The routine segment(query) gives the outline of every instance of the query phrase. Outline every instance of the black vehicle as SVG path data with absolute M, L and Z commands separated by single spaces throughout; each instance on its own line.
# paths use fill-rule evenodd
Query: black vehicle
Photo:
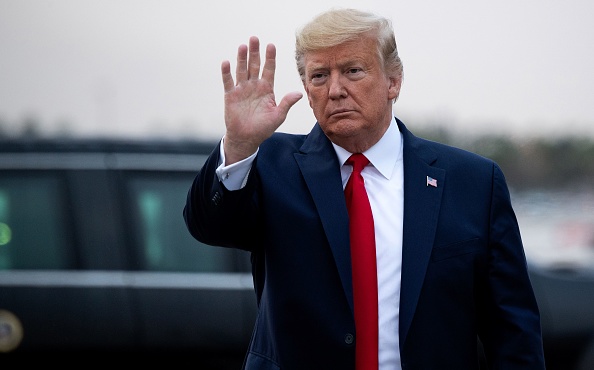
M 184 224 L 182 212 L 189 185 L 215 144 L 206 142 L 128 141 L 106 140 L 67 140 L 63 141 L 0 141 L 0 358 L 31 358 L 30 354 L 90 353 L 101 354 L 188 354 L 200 368 L 239 368 L 245 354 L 257 310 L 250 271 L 249 254 L 235 250 L 201 245 L 190 236 Z
M 163 354 L 171 361 L 187 359 L 198 369 L 239 369 L 247 348 L 257 311 L 248 252 L 201 245 L 189 235 L 183 220 L 182 211 L 191 182 L 216 143 L 189 141 L 70 140 L 0 141 L 0 363 L 6 359 L 35 359 L 38 353 L 63 364 L 73 352 L 91 354 L 95 360 L 111 359 L 113 355 L 131 354 L 137 364 Z M 551 270 L 531 265 L 529 270 L 541 311 L 548 370 L 594 370 L 594 273 L 569 270 Z
M 530 276 L 540 310 L 547 369 L 572 370 L 594 370 L 594 271 L 589 270 L 565 268 L 561 269 L 551 269 L 530 265 Z

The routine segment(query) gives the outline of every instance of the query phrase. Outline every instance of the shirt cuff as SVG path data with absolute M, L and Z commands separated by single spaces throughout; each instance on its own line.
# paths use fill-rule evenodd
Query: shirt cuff
M 218 178 L 228 190 L 239 190 L 245 186 L 253 162 L 258 152 L 258 150 L 250 156 L 240 161 L 225 167 L 225 159 L 223 142 L 224 138 L 221 140 L 220 151 L 220 160 L 218 168 L 216 170 L 216 174 Z

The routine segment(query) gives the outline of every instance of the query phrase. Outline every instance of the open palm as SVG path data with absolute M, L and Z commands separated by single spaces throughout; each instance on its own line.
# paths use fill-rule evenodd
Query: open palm
M 272 44 L 267 45 L 265 63 L 260 77 L 260 62 L 259 39 L 253 36 L 249 41 L 249 46 L 243 45 L 238 47 L 236 74 L 236 82 L 232 76 L 229 61 L 224 61 L 221 67 L 225 96 L 225 122 L 226 126 L 225 145 L 226 163 L 230 164 L 247 157 L 255 152 L 260 144 L 274 133 L 274 132 L 285 120 L 289 110 L 303 95 L 298 92 L 287 93 L 277 105 L 274 93 L 274 81 L 276 65 L 276 47 Z

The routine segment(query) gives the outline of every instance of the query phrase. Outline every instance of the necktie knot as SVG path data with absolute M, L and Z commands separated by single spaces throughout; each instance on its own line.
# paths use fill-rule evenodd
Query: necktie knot
M 354 153 L 356 154 L 352 154 L 347 160 L 346 163 L 352 165 L 353 167 L 353 173 L 360 173 L 363 169 L 366 166 L 370 163 L 366 156 L 361 153 Z

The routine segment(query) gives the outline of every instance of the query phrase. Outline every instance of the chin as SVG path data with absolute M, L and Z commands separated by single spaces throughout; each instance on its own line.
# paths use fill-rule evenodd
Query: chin
M 322 129 L 331 141 L 337 144 L 342 141 L 347 141 L 357 137 L 364 133 L 364 129 L 360 124 L 356 124 L 350 121 L 346 122 L 344 121 L 340 121 L 329 125 L 321 125 Z

